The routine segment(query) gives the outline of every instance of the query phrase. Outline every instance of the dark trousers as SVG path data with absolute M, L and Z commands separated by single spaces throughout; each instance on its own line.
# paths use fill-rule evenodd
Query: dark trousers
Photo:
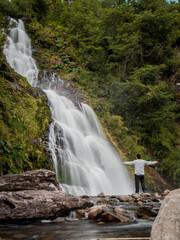
M 144 176 L 145 175 L 135 175 L 135 192 L 138 193 L 139 193 L 139 182 L 141 182 L 141 184 L 143 192 L 145 192 L 146 188 L 145 190 Z

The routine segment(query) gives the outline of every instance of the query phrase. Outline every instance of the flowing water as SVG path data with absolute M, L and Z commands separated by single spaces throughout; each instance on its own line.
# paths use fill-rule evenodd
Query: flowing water
M 95 195 L 103 191 L 106 195 L 115 194 L 129 194 L 133 192 L 132 184 L 128 173 L 126 167 L 122 165 L 122 161 L 117 153 L 111 145 L 105 138 L 98 120 L 94 112 L 88 105 L 80 103 L 76 104 L 66 97 L 63 91 L 59 91 L 60 85 L 63 89 L 64 82 L 53 73 L 49 73 L 45 71 L 41 74 L 42 76 L 38 78 L 40 74 L 35 61 L 32 57 L 31 41 L 25 31 L 23 22 L 20 19 L 17 23 L 15 20 L 10 20 L 16 23 L 16 27 L 11 29 L 8 37 L 8 41 L 4 48 L 4 52 L 8 62 L 13 69 L 21 75 L 26 77 L 31 85 L 41 87 L 47 95 L 53 119 L 54 120 L 50 127 L 49 140 L 49 147 L 57 177 L 64 191 L 76 195 L 84 195 L 82 194 Z
M 60 223 L 44 222 L 39 222 L 31 224 L 21 225 L 6 225 L 4 226 L 0 225 L 0 235 L 2 239 L 13 240 L 20 240 L 18 239 L 28 240 L 81 240 L 101 238 L 118 238 L 122 237 L 126 238 L 131 237 L 146 237 L 150 236 L 150 230 L 153 222 L 145 221 L 139 222 L 135 224 L 128 225 L 114 224 L 97 225 L 97 224 L 87 221 L 80 220 L 78 221 L 64 222 Z

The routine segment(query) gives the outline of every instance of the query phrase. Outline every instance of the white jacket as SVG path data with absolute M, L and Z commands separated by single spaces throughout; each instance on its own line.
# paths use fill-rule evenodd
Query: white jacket
M 128 162 L 124 162 L 125 165 L 134 165 L 135 169 L 135 175 L 144 175 L 144 166 L 147 165 L 152 165 L 156 164 L 156 161 L 146 161 L 142 159 L 137 159 L 139 160 L 136 160 Z

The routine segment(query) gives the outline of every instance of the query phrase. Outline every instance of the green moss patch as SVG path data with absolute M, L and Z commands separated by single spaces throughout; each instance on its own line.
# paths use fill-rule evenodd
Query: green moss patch
M 4 174 L 9 173 L 17 173 L 40 168 L 50 168 L 50 164 L 47 158 L 46 149 L 46 137 L 51 117 L 49 108 L 47 104 L 47 99 L 45 94 L 39 90 L 42 94 L 36 94 L 37 90 L 31 87 L 27 81 L 27 79 L 20 76 L 14 72 L 7 64 L 6 67 L 0 76 L 0 159 L 2 163 Z

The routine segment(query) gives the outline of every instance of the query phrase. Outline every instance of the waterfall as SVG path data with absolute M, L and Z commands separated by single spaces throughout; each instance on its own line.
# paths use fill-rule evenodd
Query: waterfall
M 7 39 L 8 40 L 4 47 L 4 52 L 8 62 L 13 69 L 18 73 L 27 78 L 30 84 L 35 87 L 41 87 L 47 95 L 52 115 L 54 122 L 50 125 L 49 138 L 49 146 L 57 178 L 64 191 L 76 195 L 96 195 L 103 191 L 106 195 L 115 194 L 129 194 L 133 192 L 133 188 L 128 171 L 123 165 L 119 155 L 105 137 L 98 120 L 94 112 L 87 104 L 79 103 L 75 103 L 67 98 L 68 94 L 64 87 L 64 83 L 56 74 L 45 71 L 42 72 L 42 78 L 38 77 L 40 72 L 37 67 L 36 63 L 32 56 L 31 41 L 25 31 L 23 22 L 20 19 L 18 22 L 11 20 L 16 22 L 16 27 L 12 28 Z

